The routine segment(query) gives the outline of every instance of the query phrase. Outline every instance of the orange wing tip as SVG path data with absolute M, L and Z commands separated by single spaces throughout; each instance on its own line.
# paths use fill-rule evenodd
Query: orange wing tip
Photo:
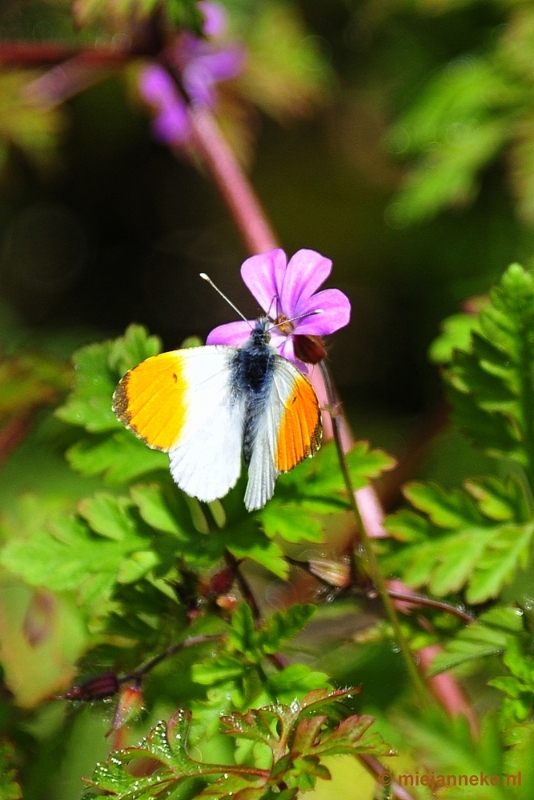
M 306 458 L 313 456 L 321 446 L 322 434 L 321 414 L 317 397 L 311 385 L 303 376 L 302 377 L 296 381 L 291 394 L 285 402 L 285 411 L 282 418 L 277 441 L 276 468 L 280 472 L 288 472 Z

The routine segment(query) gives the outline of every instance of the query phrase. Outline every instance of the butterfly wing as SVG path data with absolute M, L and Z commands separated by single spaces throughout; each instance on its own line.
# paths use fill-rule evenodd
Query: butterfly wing
M 176 483 L 185 493 L 207 502 L 223 496 L 235 485 L 240 474 L 244 411 L 244 399 L 236 396 L 232 386 L 232 363 L 236 348 L 217 345 L 173 351 L 149 358 L 127 373 L 119 383 L 113 398 L 113 408 L 118 418 L 149 446 L 169 453 L 171 473 Z
M 249 476 L 244 505 L 250 510 L 263 507 L 273 494 L 275 482 L 280 472 L 288 472 L 305 458 L 313 455 L 320 448 L 322 433 L 321 416 L 318 399 L 309 381 L 285 358 L 275 354 L 273 365 L 274 371 L 269 394 L 257 409 L 249 411 L 258 418 L 249 421 L 255 431 L 248 468 Z

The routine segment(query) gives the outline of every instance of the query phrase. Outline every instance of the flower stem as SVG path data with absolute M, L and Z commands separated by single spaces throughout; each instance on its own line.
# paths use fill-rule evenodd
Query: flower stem
M 396 610 L 387 588 L 386 581 L 381 571 L 371 538 L 367 530 L 359 509 L 347 462 L 346 455 L 341 436 L 340 416 L 338 410 L 339 404 L 327 365 L 323 360 L 319 365 L 323 377 L 330 407 L 334 438 L 340 464 L 352 511 L 354 515 L 361 538 L 365 553 L 365 558 L 369 566 L 372 579 L 380 596 L 389 621 L 392 626 L 396 642 L 404 659 L 412 684 L 421 701 L 427 702 L 429 697 L 425 684 L 418 671 L 411 652 L 401 628 Z
M 208 110 L 196 107 L 190 111 L 194 133 L 195 143 L 200 154 L 215 181 L 218 188 L 229 209 L 248 250 L 251 255 L 266 252 L 278 246 L 277 240 L 257 197 L 245 175 L 238 164 L 231 149 L 221 135 L 216 123 Z

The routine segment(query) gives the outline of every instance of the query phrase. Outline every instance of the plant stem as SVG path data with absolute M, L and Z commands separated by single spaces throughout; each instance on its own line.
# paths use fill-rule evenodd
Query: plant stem
M 332 422 L 335 443 L 341 468 L 351 507 L 361 538 L 365 553 L 365 558 L 369 566 L 372 580 L 378 591 L 388 618 L 392 626 L 396 642 L 403 657 L 410 679 L 417 694 L 422 701 L 427 702 L 429 697 L 425 684 L 418 671 L 411 652 L 400 625 L 397 613 L 387 588 L 386 581 L 381 571 L 371 538 L 367 530 L 358 506 L 341 437 L 339 410 L 339 404 L 328 369 L 324 361 L 319 364 L 325 384 Z
M 208 110 L 198 107 L 191 110 L 191 117 L 195 138 L 195 143 L 203 160 L 208 168 L 223 198 L 226 202 L 246 246 L 251 255 L 268 251 L 278 246 L 276 237 L 259 202 L 248 180 L 238 164 L 231 149 L 221 135 L 214 119 Z

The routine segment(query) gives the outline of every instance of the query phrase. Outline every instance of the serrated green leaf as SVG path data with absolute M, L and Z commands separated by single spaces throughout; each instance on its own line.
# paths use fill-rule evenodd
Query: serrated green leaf
M 108 360 L 109 366 L 121 377 L 129 370 L 136 366 L 144 360 L 161 353 L 161 341 L 158 336 L 150 335 L 143 326 L 132 324 L 127 329 L 124 335 L 113 341 L 110 350 Z
M 218 683 L 224 683 L 236 680 L 242 677 L 245 671 L 245 665 L 238 659 L 226 655 L 222 655 L 212 661 L 192 664 L 192 677 L 195 682 L 203 685 L 212 686 Z
M 297 503 L 272 501 L 258 512 L 264 531 L 270 539 L 278 535 L 287 542 L 294 543 L 305 541 L 319 543 L 323 541 L 323 527 L 320 521 L 312 516 L 301 504 Z
M 519 569 L 526 567 L 534 532 L 534 522 L 502 522 L 483 513 L 488 506 L 488 490 L 501 498 L 508 497 L 517 507 L 515 511 L 522 516 L 524 512 L 524 503 L 517 495 L 517 487 L 510 482 L 502 485 L 495 479 L 485 484 L 471 484 L 471 489 L 476 498 L 458 490 L 450 492 L 435 485 L 411 484 L 404 490 L 407 496 L 425 516 L 404 511 L 393 515 L 386 522 L 386 529 L 409 543 L 401 547 L 393 546 L 394 551 L 383 559 L 382 565 L 386 573 L 393 573 L 415 588 L 426 585 L 432 594 L 442 596 L 465 589 L 467 602 L 480 603 L 498 595 L 504 586 L 510 582 Z M 494 510 L 494 504 L 489 503 L 490 509 Z M 510 513 L 515 513 L 509 505 Z
M 160 485 L 156 484 L 149 485 L 136 485 L 131 488 L 131 495 L 144 521 L 154 529 L 167 533 L 179 535 L 184 527 L 190 527 L 191 521 L 187 511 L 187 503 L 180 504 L 180 496 L 178 492 L 166 493 Z
M 516 480 L 512 478 L 505 482 L 492 477 L 467 480 L 464 485 L 471 496 L 475 498 L 484 516 L 497 521 L 527 522 L 530 517 L 528 506 L 522 487 Z
M 75 376 L 74 388 L 64 405 L 55 411 L 59 418 L 70 424 L 84 427 L 89 433 L 100 433 L 122 429 L 122 424 L 116 417 L 112 410 L 112 396 L 118 382 L 124 372 L 149 356 L 157 354 L 161 345 L 157 337 L 149 336 L 142 326 L 131 325 L 127 330 L 124 336 L 114 341 L 107 341 L 93 344 L 83 347 L 74 354 Z
M 524 569 L 527 565 L 534 532 L 534 523 L 521 525 L 502 525 L 494 534 L 482 554 L 472 577 L 466 597 L 469 603 L 484 602 L 488 597 L 497 597 L 503 586 L 510 583 L 519 568 Z
M 288 640 L 301 631 L 315 613 L 316 607 L 311 604 L 304 605 L 296 604 L 290 607 L 283 613 L 277 612 L 257 630 L 250 607 L 246 603 L 242 603 L 232 616 L 231 625 L 228 636 L 231 643 L 236 650 L 244 654 L 248 659 L 254 663 L 258 662 L 266 655 L 278 652 L 284 642 Z
M 54 513 L 40 527 L 29 532 L 27 538 L 19 538 L 9 541 L 0 554 L 1 563 L 14 574 L 21 575 L 30 585 L 41 586 L 57 591 L 75 591 L 87 604 L 108 597 L 120 575 L 121 567 L 125 570 L 124 574 L 131 577 L 136 570 L 138 575 L 145 573 L 149 562 L 154 563 L 154 557 L 146 554 L 148 540 L 126 522 L 119 536 L 120 524 L 115 518 L 114 536 L 109 535 L 111 522 L 109 517 L 98 515 L 103 509 L 98 499 L 93 510 L 98 524 L 109 532 L 103 534 L 93 531 L 85 520 L 67 513 Z M 133 557 L 130 567 L 122 565 Z
M 473 332 L 469 345 L 456 350 L 444 375 L 449 387 L 449 395 L 455 419 L 473 441 L 492 455 L 504 456 L 514 459 L 524 467 L 530 482 L 534 485 L 534 279 L 532 274 L 514 263 L 507 269 L 500 282 L 490 291 L 490 302 L 485 305 L 479 315 L 479 330 Z
M 96 343 L 82 348 L 74 354 L 73 359 L 75 367 L 75 383 L 74 388 L 64 405 L 57 409 L 56 414 L 59 418 L 70 424 L 84 427 L 88 432 L 95 433 L 114 430 L 120 428 L 121 424 L 114 415 L 111 406 L 111 399 L 119 377 L 109 364 L 109 359 L 112 348 L 112 342 L 107 341 L 102 343 Z
M 432 676 L 467 662 L 481 659 L 491 655 L 498 655 L 504 651 L 511 637 L 522 632 L 522 615 L 517 608 L 498 606 L 481 615 L 478 621 L 460 630 L 456 636 L 444 645 L 442 650 L 433 660 L 428 674 Z
M 135 535 L 136 525 L 131 515 L 132 501 L 126 497 L 118 497 L 102 492 L 98 492 L 93 497 L 81 501 L 78 506 L 79 513 L 89 524 L 92 530 L 103 536 L 119 541 L 128 536 Z
M 456 349 L 468 350 L 470 344 L 472 332 L 480 329 L 479 315 L 463 313 L 453 315 L 445 319 L 441 324 L 442 332 L 433 342 L 429 350 L 429 357 L 434 363 L 441 364 L 445 364 L 450 362 Z
M 249 558 L 279 577 L 284 579 L 288 576 L 289 568 L 282 550 L 276 542 L 270 540 L 261 529 L 255 525 L 253 519 L 246 519 L 240 523 L 230 524 L 225 528 L 210 536 L 208 547 L 211 553 L 223 555 L 226 549 L 237 559 Z
M 405 496 L 417 509 L 426 513 L 432 522 L 437 526 L 454 530 L 471 525 L 479 525 L 483 523 L 483 517 L 472 500 L 463 491 L 448 491 L 433 483 L 426 484 L 416 483 L 410 483 L 404 490 Z
M 306 665 L 302 664 L 292 664 L 280 671 L 270 676 L 268 682 L 268 688 L 270 693 L 276 698 L 277 702 L 286 703 L 291 704 L 296 698 L 300 699 L 306 694 L 316 689 L 332 689 L 329 677 L 325 672 L 313 671 Z
M 126 483 L 158 470 L 164 470 L 168 472 L 169 466 L 168 456 L 163 452 L 151 449 L 124 429 L 115 433 L 111 436 L 100 437 L 82 438 L 67 451 L 67 459 L 73 468 L 83 474 L 88 476 L 102 474 L 108 483 Z

